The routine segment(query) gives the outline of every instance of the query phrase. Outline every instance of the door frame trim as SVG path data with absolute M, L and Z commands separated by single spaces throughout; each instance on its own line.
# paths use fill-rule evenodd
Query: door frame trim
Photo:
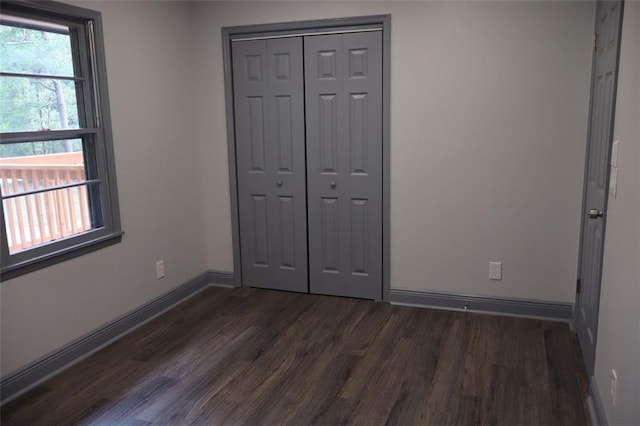
M 235 287 L 241 287 L 243 282 L 241 264 L 239 217 L 235 133 L 235 122 L 233 98 L 233 83 L 231 47 L 232 39 L 239 37 L 263 36 L 270 33 L 282 34 L 309 31 L 327 31 L 348 27 L 361 27 L 366 28 L 376 24 L 382 27 L 383 68 L 382 73 L 382 154 L 382 260 L 382 296 L 384 301 L 389 301 L 390 291 L 390 69 L 390 53 L 391 15 L 379 15 L 324 19 L 227 27 L 222 27 L 222 35 L 227 139 L 230 193 L 232 228 L 234 282 Z

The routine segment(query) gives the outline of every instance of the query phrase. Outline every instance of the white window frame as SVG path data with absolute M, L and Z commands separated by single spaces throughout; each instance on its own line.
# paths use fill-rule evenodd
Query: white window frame
M 76 76 L 79 82 L 78 99 L 79 129 L 37 131 L 33 132 L 0 133 L 0 144 L 79 138 L 83 141 L 87 180 L 95 183 L 86 186 L 89 197 L 89 212 L 92 222 L 92 229 L 11 254 L 9 250 L 3 204 L 0 202 L 0 217 L 2 224 L 0 235 L 0 255 L 1 259 L 0 280 L 4 281 L 99 249 L 120 242 L 123 234 L 120 222 L 112 136 L 101 16 L 100 12 L 51 1 L 17 0 L 3 0 L 1 14 L 68 26 L 71 34 L 74 68 L 81 71 Z M 3 198 L 12 195 L 2 194 Z

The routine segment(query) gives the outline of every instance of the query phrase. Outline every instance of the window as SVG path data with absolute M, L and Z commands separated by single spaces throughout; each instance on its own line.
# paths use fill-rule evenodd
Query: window
M 3 280 L 118 242 L 122 236 L 118 209 L 100 12 L 52 2 L 4 1 L 0 14 L 0 185 L 2 226 L 0 235 L 2 263 L 0 273 Z

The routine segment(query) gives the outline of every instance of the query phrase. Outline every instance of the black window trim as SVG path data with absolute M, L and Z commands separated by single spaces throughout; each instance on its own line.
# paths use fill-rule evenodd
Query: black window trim
M 47 243 L 10 255 L 2 203 L 0 203 L 0 218 L 3 230 L 0 234 L 0 255 L 1 259 L 0 282 L 71 259 L 120 242 L 123 234 L 120 220 L 110 113 L 101 13 L 97 11 L 47 0 L 2 0 L 2 14 L 11 15 L 62 24 L 79 31 L 79 37 L 72 37 L 74 47 L 79 53 L 78 58 L 74 57 L 74 67 L 78 66 L 83 70 L 82 77 L 86 80 L 82 83 L 83 101 L 78 103 L 79 114 L 86 119 L 79 129 L 72 129 L 61 131 L 70 134 L 76 133 L 84 138 L 93 138 L 92 146 L 95 147 L 95 162 L 86 162 L 88 180 L 96 176 L 100 181 L 100 204 L 102 208 L 91 208 L 92 214 L 100 215 L 101 226 L 85 232 Z M 20 137 L 28 138 L 27 132 L 2 134 L 3 139 L 17 141 Z M 51 139 L 55 138 L 56 131 L 50 131 Z M 93 49 L 89 44 L 89 37 L 92 37 Z M 89 170 L 94 164 L 96 169 Z

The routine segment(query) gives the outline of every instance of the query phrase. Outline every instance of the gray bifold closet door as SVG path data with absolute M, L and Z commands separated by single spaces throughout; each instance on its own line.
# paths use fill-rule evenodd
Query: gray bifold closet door
M 307 161 L 307 183 L 310 292 L 315 293 L 375 299 L 382 299 L 382 33 L 378 31 L 314 36 L 307 36 L 304 40 Z
M 232 48 L 237 172 L 242 273 L 243 285 L 301 292 L 308 292 L 305 160 L 303 57 L 302 37 L 234 42 Z

